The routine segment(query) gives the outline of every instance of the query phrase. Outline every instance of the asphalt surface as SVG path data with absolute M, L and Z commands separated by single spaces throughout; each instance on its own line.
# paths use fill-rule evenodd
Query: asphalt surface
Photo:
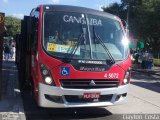
M 132 71 L 132 77 L 130 86 L 130 90 L 128 96 L 128 101 L 126 104 L 115 106 L 111 106 L 99 108 L 94 107 L 92 108 L 81 108 L 57 109 L 41 108 L 36 105 L 33 99 L 30 94 L 29 90 L 25 90 L 20 93 L 17 81 L 18 81 L 17 76 L 17 71 L 14 62 L 10 62 L 3 64 L 3 76 L 6 82 L 4 83 L 5 89 L 3 92 L 5 93 L 4 99 L 0 102 L 0 120 L 5 117 L 6 119 L 10 118 L 12 120 L 26 120 L 24 119 L 31 120 L 84 120 L 119 120 L 123 119 L 124 120 L 124 115 L 127 114 L 160 114 L 160 80 L 160 76 L 155 75 L 146 73 L 147 72 Z
M 152 75 L 147 73 L 139 72 L 134 72 L 136 71 L 132 72 L 132 76 L 131 83 L 129 88 L 129 92 L 128 101 L 126 104 L 118 106 L 112 106 L 107 108 L 111 113 L 116 114 L 160 114 L 160 78 L 159 76 Z
M 19 88 L 18 79 L 18 72 L 13 60 L 8 60 L 10 61 L 3 61 L 2 70 L 2 87 L 3 85 L 2 94 L 2 100 L 0 102 L 0 120 L 16 120 L 25 119 L 25 118 L 22 99 L 21 96 Z

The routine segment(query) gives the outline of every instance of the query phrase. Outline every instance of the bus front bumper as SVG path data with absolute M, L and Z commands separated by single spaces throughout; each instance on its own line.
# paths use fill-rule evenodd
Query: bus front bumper
M 95 89 L 67 89 L 60 87 L 51 86 L 40 83 L 39 84 L 39 95 L 38 103 L 40 107 L 46 107 L 57 108 L 61 108 L 80 107 L 103 107 L 105 106 L 114 105 L 126 103 L 127 96 L 128 90 L 129 85 L 123 85 L 116 88 Z M 84 93 L 100 93 L 100 98 L 98 99 L 84 99 L 83 96 Z

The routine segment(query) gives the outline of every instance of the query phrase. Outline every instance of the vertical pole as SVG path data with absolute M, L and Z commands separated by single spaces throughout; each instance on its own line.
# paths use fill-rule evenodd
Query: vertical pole
M 3 53 L 3 44 L 4 30 L 4 15 L 5 17 L 4 13 L 1 13 L 0 11 L 0 101 L 2 98 L 2 82 L 3 84 L 2 79 L 2 67 Z
M 128 2 L 127 11 L 127 35 L 129 38 L 129 20 L 130 8 L 130 4 Z

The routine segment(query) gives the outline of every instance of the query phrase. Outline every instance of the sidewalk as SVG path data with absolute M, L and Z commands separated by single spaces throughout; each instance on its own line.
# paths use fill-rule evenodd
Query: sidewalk
M 132 64 L 132 69 L 131 67 L 132 71 L 144 72 L 145 73 L 152 74 L 160 76 L 160 67 L 157 66 L 153 66 L 152 69 L 143 69 L 139 66 L 136 64 Z
M 23 105 L 20 93 L 18 82 L 18 72 L 16 66 L 13 59 L 8 61 L 3 61 L 2 68 L 2 78 L 1 78 L 3 82 L 2 87 L 3 85 L 2 96 L 2 100 L 0 102 L 0 120 L 25 120 L 24 110 L 23 109 Z

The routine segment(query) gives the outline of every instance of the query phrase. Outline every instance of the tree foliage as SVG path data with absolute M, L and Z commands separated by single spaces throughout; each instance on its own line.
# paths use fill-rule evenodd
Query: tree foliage
M 21 25 L 21 20 L 17 18 L 10 16 L 6 16 L 5 19 L 6 34 L 8 36 L 14 36 L 18 33 L 20 33 Z
M 135 11 L 137 13 L 135 17 L 134 24 L 136 27 L 137 35 L 141 38 L 143 39 L 150 44 L 155 52 L 159 50 L 160 46 L 160 1 L 158 0 L 144 0 L 142 6 L 136 8 Z
M 136 4 L 135 5 L 134 0 L 121 0 L 121 2 L 120 4 L 116 3 L 114 3 L 107 7 L 103 7 L 103 9 L 106 13 L 107 12 L 117 15 L 122 19 L 126 20 L 127 16 L 127 9 L 129 6 L 129 27 L 130 31 L 134 36 L 137 40 L 138 39 L 145 41 L 145 43 L 149 43 L 155 52 L 160 49 L 160 0 L 142 0 L 141 4 Z M 139 0 L 135 0 L 137 1 Z

